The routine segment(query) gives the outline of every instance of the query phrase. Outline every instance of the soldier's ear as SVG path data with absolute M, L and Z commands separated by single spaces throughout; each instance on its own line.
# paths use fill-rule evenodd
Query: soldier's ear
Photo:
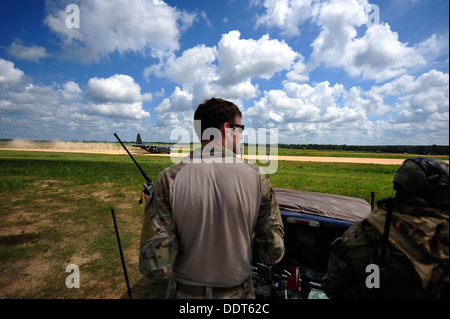
M 220 130 L 223 136 L 231 136 L 233 133 L 233 129 L 229 124 L 227 121 L 220 126 Z

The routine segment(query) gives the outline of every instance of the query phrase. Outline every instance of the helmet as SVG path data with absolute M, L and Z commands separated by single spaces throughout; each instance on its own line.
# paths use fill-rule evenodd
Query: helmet
M 416 157 L 407 160 L 399 167 L 394 175 L 393 184 L 394 182 L 394 189 L 403 194 L 414 195 L 424 198 L 437 207 L 448 207 L 449 197 L 449 165 L 440 159 Z

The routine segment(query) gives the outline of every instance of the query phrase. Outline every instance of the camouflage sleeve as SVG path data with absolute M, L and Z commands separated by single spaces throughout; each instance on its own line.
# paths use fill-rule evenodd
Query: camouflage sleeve
M 340 237 L 333 242 L 328 264 L 327 272 L 322 280 L 322 286 L 327 296 L 331 299 L 340 299 L 347 298 L 347 291 L 348 285 L 351 281 L 351 275 L 350 270 L 351 264 L 347 257 L 347 253 L 344 245 Z
M 267 265 L 273 265 L 279 262 L 282 258 L 285 250 L 283 236 L 284 238 L 284 229 L 278 204 L 272 187 L 271 186 L 268 176 L 264 174 L 260 174 L 262 186 L 262 196 L 259 213 L 256 225 L 254 241 L 253 242 L 253 249 L 254 259 Z
M 141 235 L 139 257 L 139 270 L 147 278 L 156 280 L 170 276 L 172 268 L 178 249 L 178 241 L 176 240 L 175 227 L 169 202 L 169 182 L 164 170 L 158 178 L 147 202 Z
M 362 276 L 365 276 L 365 268 L 368 264 L 368 246 L 362 223 L 358 222 L 349 227 L 344 234 L 333 242 L 328 264 L 327 272 L 322 280 L 322 286 L 327 296 L 332 299 L 341 299 L 356 298 L 360 296 L 361 290 L 361 283 L 365 281 Z

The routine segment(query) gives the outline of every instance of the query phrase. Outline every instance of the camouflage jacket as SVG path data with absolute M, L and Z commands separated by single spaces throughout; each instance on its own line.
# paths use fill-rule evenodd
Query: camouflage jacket
M 239 160 L 231 151 L 232 163 L 227 163 L 225 176 L 213 182 L 214 187 L 202 188 L 203 181 L 216 178 L 217 170 L 211 167 L 205 168 L 209 163 L 194 164 L 200 150 L 195 150 L 190 156 L 179 163 L 167 168 L 160 173 L 146 206 L 141 236 L 139 262 L 141 273 L 146 277 L 156 279 L 172 276 L 186 284 L 221 286 L 231 286 L 238 281 L 242 282 L 250 275 L 252 258 L 268 265 L 276 264 L 284 255 L 284 229 L 277 201 L 267 176 L 261 172 L 259 166 Z M 212 197 L 219 197 L 219 205 L 214 206 L 218 211 L 222 207 L 232 207 L 221 212 L 224 217 L 223 223 L 217 223 L 217 215 L 205 208 L 205 203 L 194 204 L 181 200 L 184 206 L 180 207 L 177 198 L 186 191 L 193 200 L 202 202 L 215 201 Z M 236 184 L 242 184 L 239 193 L 244 193 L 244 196 L 235 198 L 234 185 L 241 173 L 249 173 L 249 169 L 257 180 L 237 180 Z M 246 188 L 255 181 L 259 190 L 254 196 Z M 196 249 L 198 245 L 204 249 L 196 253 L 195 258 L 188 259 L 191 250 Z M 233 244 L 235 237 L 240 245 L 234 247 L 223 243 L 227 241 Z M 222 149 L 222 156 L 230 156 L 230 151 Z M 177 187 L 178 183 L 192 185 L 192 187 Z M 199 169 L 197 174 L 190 175 L 189 170 Z M 200 223 L 195 223 L 201 214 L 205 215 Z M 255 207 L 255 215 L 248 207 Z M 217 233 L 211 234 L 210 227 Z M 187 258 L 189 265 L 183 263 Z M 201 165 L 195 169 L 193 165 Z M 191 207 L 199 207 L 198 211 Z M 210 221 L 208 213 L 212 213 Z M 178 179 L 185 179 L 181 183 Z M 240 172 L 237 176 L 235 170 Z M 232 203 L 239 202 L 237 206 Z M 231 194 L 229 198 L 225 194 Z M 224 279 L 218 280 L 218 276 Z M 183 272 L 187 267 L 188 271 Z M 202 197 L 198 197 L 198 192 Z
M 392 209 L 392 217 L 389 235 L 389 243 L 386 250 L 386 256 L 381 256 L 385 219 L 387 208 L 387 200 L 378 201 L 378 209 L 374 210 L 365 220 L 354 224 L 339 238 L 333 242 L 328 267 L 327 273 L 323 279 L 323 286 L 328 297 L 333 298 L 392 298 L 396 299 L 405 298 L 437 298 L 448 297 L 449 265 L 449 211 L 431 207 L 426 201 L 420 198 L 408 196 L 394 198 Z M 378 276 L 378 287 L 367 282 L 374 279 L 373 274 Z M 375 274 L 372 268 L 366 268 L 370 265 L 377 265 L 379 272 Z

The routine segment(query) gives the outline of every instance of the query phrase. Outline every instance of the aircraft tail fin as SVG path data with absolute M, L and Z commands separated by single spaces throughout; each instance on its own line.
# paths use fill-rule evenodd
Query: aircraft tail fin
M 136 144 L 143 144 L 142 141 L 140 134 L 138 132 L 136 139 Z

